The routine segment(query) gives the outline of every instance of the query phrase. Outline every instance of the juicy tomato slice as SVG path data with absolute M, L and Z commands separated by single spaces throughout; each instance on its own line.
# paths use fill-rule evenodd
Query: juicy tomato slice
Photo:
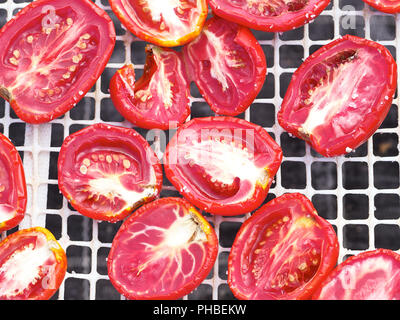
M 180 53 L 176 52 L 171 49 L 158 47 L 149 44 L 146 48 L 147 53 L 143 76 L 135 83 L 135 74 L 133 65 L 129 64 L 118 70 L 111 80 L 110 87 L 110 92 L 112 100 L 116 108 L 127 120 L 136 125 L 143 128 L 152 129 L 156 128 L 164 130 L 176 127 L 184 122 L 190 114 L 190 84 L 186 76 L 185 68 Z
M 113 11 L 125 27 L 135 35 L 144 40 L 163 47 L 170 47 L 182 45 L 191 41 L 200 33 L 206 19 L 208 12 L 206 0 L 144 0 L 140 1 L 132 0 L 109 0 L 110 4 Z
M 89 0 L 73 0 L 69 1 L 55 0 L 37 0 L 25 7 L 0 30 L 0 38 L 0 96 L 9 101 L 16 114 L 24 121 L 30 123 L 42 123 L 50 121 L 62 115 L 72 108 L 93 86 L 105 67 L 112 53 L 115 42 L 115 31 L 112 21 L 104 11 L 95 5 Z
M 398 0 L 363 0 L 364 2 L 378 10 L 387 13 L 399 13 L 400 11 L 400 1 Z
M 62 282 L 65 276 L 67 267 L 67 260 L 66 255 L 63 249 L 56 240 L 51 232 L 44 228 L 38 227 L 18 231 L 10 235 L 0 243 L 0 300 L 46 300 L 51 298 L 58 289 Z
M 294 74 L 278 114 L 278 121 L 283 128 L 297 137 L 305 140 L 318 152 L 326 157 L 342 155 L 351 151 L 361 145 L 377 130 L 389 111 L 396 88 L 397 78 L 397 65 L 390 53 L 386 48 L 375 42 L 353 36 L 348 35 L 334 41 L 318 50 L 307 59 Z
M 235 116 L 245 111 L 252 103 L 260 91 L 265 81 L 267 71 L 265 55 L 260 45 L 249 29 L 217 17 L 213 17 L 207 21 L 201 34 L 197 39 L 186 45 L 183 49 L 185 59 L 188 64 L 192 79 L 197 85 L 201 94 L 215 112 L 224 115 Z
M 249 212 L 257 208 L 265 200 L 270 186 L 282 160 L 282 150 L 263 128 L 242 119 L 230 117 L 207 117 L 193 119 L 180 127 L 167 146 L 164 156 L 164 165 L 166 176 L 179 192 L 192 203 L 203 210 L 214 214 L 229 215 L 237 215 Z
M 25 176 L 23 164 L 18 152 L 10 140 L 0 133 L 0 232 L 2 232 L 13 228 L 19 224 L 24 217 L 27 203 L 27 192 Z
M 232 291 L 237 298 L 247 300 L 273 300 L 308 299 L 334 267 L 337 261 L 339 250 L 337 236 L 330 223 L 325 220 L 318 215 L 310 200 L 301 194 L 285 194 L 271 201 L 259 209 L 248 219 L 243 224 L 237 234 L 228 259 L 228 283 Z
M 130 299 L 177 299 L 191 292 L 204 280 L 211 270 L 215 262 L 218 251 L 218 240 L 214 230 L 204 217 L 189 203 L 185 200 L 180 198 L 162 198 L 141 207 L 123 223 L 113 241 L 108 260 L 108 273 L 112 283 L 120 293 Z
M 160 194 L 162 183 L 162 172 L 161 165 L 157 157 L 145 139 L 132 129 L 108 125 L 99 123 L 88 127 L 68 136 L 65 140 L 61 148 L 58 161 L 59 185 L 61 191 L 75 209 L 82 214 L 94 219 L 115 222 L 123 219 L 137 207 L 142 204 L 152 200 Z
M 314 300 L 400 300 L 400 255 L 388 249 L 376 249 L 378 250 L 369 251 L 358 254 L 347 259 L 336 267 L 330 274 L 313 296 Z
M 215 14 L 227 20 L 235 22 L 253 29 L 271 32 L 281 32 L 291 30 L 301 26 L 315 19 L 329 4 L 331 0 L 292 0 L 294 1 L 283 0 L 207 0 L 210 6 Z

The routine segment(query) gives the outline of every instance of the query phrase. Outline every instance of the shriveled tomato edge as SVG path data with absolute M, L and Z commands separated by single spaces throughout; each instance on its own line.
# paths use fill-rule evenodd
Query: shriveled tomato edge
M 218 239 L 214 229 L 199 211 L 185 199 L 176 197 L 168 197 L 166 198 L 161 198 L 142 206 L 124 221 L 113 240 L 113 242 L 108 257 L 107 262 L 108 274 L 111 282 L 116 289 L 127 298 L 133 300 L 176 300 L 188 294 L 201 284 L 202 281 L 207 277 L 214 265 L 218 254 Z M 202 271 L 196 275 L 194 279 L 178 290 L 167 294 L 161 294 L 157 296 L 151 295 L 133 295 L 129 293 L 114 279 L 113 272 L 113 268 L 115 245 L 119 240 L 122 233 L 129 228 L 129 225 L 138 217 L 146 214 L 148 210 L 170 203 L 175 202 L 181 206 L 182 206 L 198 217 L 198 222 L 202 222 L 203 230 L 207 237 L 208 248 L 207 255 L 205 258 L 205 264 L 202 268 Z
M 25 122 L 32 124 L 39 124 L 48 122 L 61 116 L 74 107 L 86 94 L 93 86 L 104 70 L 113 52 L 116 40 L 115 28 L 111 19 L 105 11 L 89 0 L 80 0 L 80 2 L 84 3 L 95 13 L 101 18 L 105 19 L 108 25 L 109 32 L 108 39 L 110 43 L 102 56 L 102 60 L 97 65 L 96 72 L 89 77 L 85 85 L 78 89 L 74 96 L 60 104 L 50 112 L 41 114 L 29 112 L 29 108 L 24 108 L 18 104 L 19 103 L 3 91 L 0 89 L 0 96 L 9 102 L 14 111 L 19 118 Z M 8 21 L 4 27 L 0 31 L 0 35 L 7 32 L 8 28 L 13 24 L 18 22 L 20 16 L 28 14 L 30 9 L 41 6 L 48 2 L 51 4 L 51 1 L 47 0 L 37 0 L 32 2 L 19 11 L 12 19 Z M 105 42 L 105 34 L 103 34 L 101 39 Z M 78 90 L 82 93 L 83 94 L 79 94 Z
M 24 217 L 27 204 L 27 189 L 24 169 L 21 157 L 13 144 L 7 137 L 0 133 L 0 149 L 4 148 L 7 152 L 7 159 L 10 163 L 11 168 L 13 168 L 14 181 L 15 181 L 17 189 L 17 198 L 16 211 L 15 216 L 8 220 L 0 223 L 0 232 L 6 231 L 15 227 L 22 221 Z
M 232 6 L 224 5 L 226 1 L 212 0 L 207 1 L 215 15 L 219 16 L 227 20 L 232 21 L 252 29 L 270 32 L 283 32 L 298 28 L 310 22 L 320 15 L 330 2 L 330 0 L 323 0 L 313 1 L 300 11 L 302 13 L 291 13 L 285 14 L 282 18 L 281 16 L 277 17 L 253 18 L 246 18 L 242 10 L 233 8 Z
M 387 4 L 381 3 L 377 4 L 376 1 L 372 0 L 363 0 L 364 2 L 377 10 L 383 12 L 391 14 L 399 13 L 400 11 L 400 3 L 396 4 Z
M 58 170 L 59 174 L 58 179 L 59 189 L 72 206 L 80 213 L 92 219 L 113 222 L 120 221 L 130 214 L 136 208 L 128 208 L 117 215 L 110 216 L 103 212 L 95 212 L 75 201 L 73 196 L 65 185 L 64 183 L 62 174 L 65 160 L 68 152 L 69 146 L 75 139 L 81 139 L 84 141 L 86 135 L 95 135 L 98 130 L 118 132 L 117 134 L 137 140 L 150 158 L 150 161 L 154 170 L 156 179 L 155 194 L 151 197 L 144 198 L 142 202 L 139 206 L 147 202 L 154 200 L 161 192 L 163 178 L 161 165 L 156 155 L 147 142 L 142 136 L 133 129 L 100 123 L 98 123 L 82 129 L 68 136 L 63 143 L 60 150 L 58 162 Z
M 244 112 L 253 102 L 263 87 L 267 73 L 267 61 L 263 50 L 257 39 L 254 36 L 248 28 L 238 25 L 238 28 L 236 36 L 234 40 L 237 44 L 246 49 L 254 63 L 254 67 L 256 70 L 256 77 L 254 80 L 254 90 L 246 98 L 241 101 L 241 103 L 232 110 L 222 107 L 220 107 L 215 103 L 213 98 L 207 94 L 203 87 L 199 82 L 198 75 L 191 76 L 196 83 L 199 91 L 209 105 L 212 110 L 217 114 L 228 116 L 236 116 Z M 223 20 L 219 17 L 215 16 L 208 20 L 207 21 L 205 27 L 217 19 Z M 185 58 L 186 63 L 192 66 L 193 70 L 191 73 L 195 73 L 195 68 L 193 63 L 187 58 Z M 185 52 L 189 49 L 185 47 L 183 52 Z M 187 56 L 187 52 L 183 54 Z
M 120 0 L 109 0 L 109 3 L 113 12 L 124 26 L 132 33 L 142 40 L 158 45 L 162 47 L 173 47 L 183 45 L 190 42 L 199 35 L 204 25 L 208 12 L 208 8 L 206 0 L 202 0 L 201 7 L 201 13 L 198 20 L 194 30 L 191 32 L 177 39 L 166 40 L 160 39 L 141 30 L 130 18 L 126 13 L 122 5 Z
M 316 58 L 343 41 L 349 41 L 378 49 L 382 55 L 388 62 L 390 76 L 388 85 L 385 90 L 381 95 L 381 98 L 373 108 L 375 108 L 375 114 L 379 116 L 377 122 L 371 122 L 371 117 L 364 119 L 359 129 L 360 134 L 342 139 L 339 143 L 328 148 L 321 148 L 311 134 L 308 142 L 317 152 L 326 157 L 332 157 L 349 153 L 345 150 L 348 148 L 355 149 L 370 138 L 375 131 L 379 128 L 390 109 L 397 86 L 397 65 L 389 51 L 379 43 L 352 35 L 346 35 L 329 43 L 318 50 L 308 57 L 299 68 L 295 71 L 293 75 L 280 109 L 277 115 L 278 122 L 282 128 L 299 138 L 305 140 L 303 136 L 299 133 L 299 126 L 289 123 L 285 119 L 286 110 L 292 107 L 290 97 L 296 90 L 297 83 L 303 72 L 307 71 L 311 62 Z M 360 128 L 364 129 L 368 129 L 369 135 L 365 135 L 361 132 Z
M 196 118 L 189 121 L 180 127 L 167 146 L 163 160 L 165 173 L 167 178 L 182 195 L 191 203 L 202 210 L 217 215 L 230 216 L 234 216 L 250 212 L 258 208 L 266 198 L 270 187 L 282 161 L 282 150 L 272 137 L 261 127 L 242 119 L 226 116 L 211 117 Z M 254 193 L 251 199 L 246 199 L 240 202 L 233 204 L 220 204 L 213 200 L 199 199 L 197 195 L 190 191 L 190 188 L 185 188 L 179 176 L 175 174 L 174 165 L 169 165 L 169 153 L 172 148 L 176 148 L 177 138 L 180 131 L 192 126 L 201 126 L 202 123 L 211 123 L 214 121 L 226 121 L 234 125 L 236 123 L 246 126 L 255 130 L 269 146 L 272 150 L 275 156 L 269 167 L 267 168 L 269 177 L 267 184 L 262 185 L 258 183 L 255 187 Z
M 155 120 L 149 119 L 136 112 L 134 109 L 131 109 L 131 103 L 129 98 L 126 96 L 130 94 L 128 89 L 127 91 L 125 82 L 121 78 L 124 76 L 120 72 L 125 68 L 129 68 L 134 66 L 129 64 L 119 69 L 114 75 L 111 79 L 110 84 L 110 95 L 113 103 L 116 108 L 121 115 L 130 122 L 135 125 L 142 128 L 149 129 L 156 129 L 167 130 L 173 128 L 175 128 L 185 122 L 189 116 L 191 111 L 190 108 L 190 102 L 188 97 L 188 104 L 185 109 L 180 118 L 176 124 L 172 123 L 163 123 Z M 187 91 L 187 95 L 189 95 L 190 89 L 190 84 L 188 81 Z
M 322 283 L 312 296 L 312 300 L 324 300 L 319 297 L 324 287 L 328 284 L 345 268 L 349 265 L 353 264 L 355 262 L 370 258 L 370 257 L 382 255 L 386 255 L 390 256 L 396 260 L 400 263 L 400 255 L 393 251 L 388 249 L 379 248 L 374 250 L 362 252 L 356 255 L 350 257 L 338 265 L 336 267 Z
M 23 229 L 15 232 L 8 236 L 2 241 L 0 243 L 0 249 L 9 242 L 15 239 L 17 240 L 19 236 L 32 234 L 39 233 L 43 234 L 46 238 L 48 243 L 51 241 L 57 243 L 58 247 L 57 249 L 54 245 L 49 248 L 53 253 L 57 263 L 55 269 L 55 284 L 54 289 L 47 289 L 43 290 L 41 294 L 35 295 L 29 297 L 30 300 L 47 300 L 51 298 L 58 289 L 63 281 L 64 280 L 67 268 L 67 259 L 65 251 L 57 241 L 53 234 L 47 229 L 42 227 L 31 227 L 33 228 Z
M 267 215 L 269 208 L 288 201 L 299 201 L 306 209 L 310 214 L 314 215 L 318 223 L 325 230 L 326 238 L 324 244 L 322 258 L 319 267 L 313 278 L 304 286 L 300 290 L 298 289 L 287 295 L 287 299 L 304 300 L 309 298 L 317 289 L 320 284 L 325 280 L 336 265 L 339 253 L 339 245 L 337 236 L 331 224 L 323 218 L 319 216 L 311 201 L 301 193 L 287 193 L 272 200 L 258 209 L 254 214 L 243 223 L 238 232 L 233 243 L 228 260 L 228 284 L 235 297 L 241 300 L 248 300 L 248 297 L 237 288 L 232 282 L 232 269 L 234 266 L 234 259 L 238 259 L 235 253 L 235 249 L 243 240 L 242 235 L 250 224 L 260 216 Z

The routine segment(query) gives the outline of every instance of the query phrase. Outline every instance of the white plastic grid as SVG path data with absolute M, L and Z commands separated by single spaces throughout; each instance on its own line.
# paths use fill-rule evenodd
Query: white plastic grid
M 347 33 L 351 33 L 378 41 L 389 48 L 394 56 L 400 45 L 400 17 L 375 11 L 360 0 L 333 0 L 326 10 L 312 23 L 296 30 L 282 34 L 254 32 L 266 54 L 269 75 L 262 91 L 251 107 L 241 116 L 247 120 L 262 124 L 283 148 L 284 156 L 282 166 L 278 173 L 267 200 L 287 192 L 300 192 L 312 199 L 320 214 L 333 224 L 337 232 L 340 244 L 339 262 L 349 255 L 379 247 L 387 247 L 396 251 L 400 249 L 399 151 L 398 146 L 398 96 L 394 101 L 390 114 L 383 125 L 369 141 L 350 155 L 333 158 L 322 158 L 300 140 L 289 137 L 277 123 L 276 116 L 291 75 L 309 53 L 319 47 Z M 134 62 L 138 77 L 143 69 L 145 43 L 124 30 L 111 11 L 107 0 L 95 0 L 96 4 L 106 10 L 114 20 L 117 31 L 117 46 L 105 71 L 94 87 L 78 105 L 64 116 L 47 124 L 37 125 L 25 124 L 16 117 L 6 102 L 0 102 L 0 130 L 14 142 L 23 157 L 28 189 L 28 203 L 26 216 L 18 229 L 34 226 L 44 226 L 51 230 L 67 253 L 69 266 L 65 279 L 54 299 L 124 299 L 114 289 L 108 279 L 106 267 L 106 258 L 114 235 L 120 225 L 94 221 L 80 215 L 69 206 L 65 198 L 58 192 L 56 167 L 57 157 L 63 139 L 71 133 L 85 126 L 99 122 L 131 127 L 133 126 L 123 119 L 113 107 L 108 92 L 108 81 L 115 71 L 126 63 Z M 218 259 L 211 274 L 202 285 L 185 299 L 232 299 L 226 280 L 227 260 L 231 244 L 239 227 L 250 214 L 234 217 L 205 215 L 214 226 L 220 241 Z M 16 12 L 30 1 L 16 0 L 0 0 L 0 27 Z M 192 117 L 213 115 L 193 85 L 192 92 Z M 165 179 L 161 196 L 179 195 L 172 185 Z M 160 152 L 160 145 L 149 140 Z M 147 130 L 138 129 L 145 137 Z

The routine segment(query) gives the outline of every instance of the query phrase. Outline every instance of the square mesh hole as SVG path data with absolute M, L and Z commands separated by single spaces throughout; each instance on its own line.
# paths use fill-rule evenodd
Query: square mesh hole
M 400 196 L 397 194 L 378 194 L 374 197 L 375 213 L 375 217 L 380 220 L 387 219 L 396 219 L 400 218 L 400 210 L 398 209 L 400 206 Z

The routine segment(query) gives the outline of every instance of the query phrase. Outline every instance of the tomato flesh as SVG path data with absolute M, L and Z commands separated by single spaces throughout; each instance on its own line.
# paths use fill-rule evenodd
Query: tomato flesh
M 17 150 L 15 148 L 11 141 L 0 133 L 0 232 L 2 232 L 13 228 L 19 224 L 24 217 L 27 203 L 27 194 L 25 176 L 22 161 Z
M 126 27 L 129 30 L 138 37 L 146 41 L 165 47 L 169 47 L 181 45 L 187 43 L 196 37 L 200 32 L 204 24 L 208 10 L 206 0 L 145 0 L 141 1 L 125 0 L 110 0 L 111 7 L 117 16 Z
M 355 149 L 370 137 L 380 125 L 386 116 L 390 108 L 397 82 L 396 64 L 387 49 L 374 42 L 352 36 L 346 36 L 325 46 L 310 56 L 294 74 L 278 115 L 278 120 L 281 126 L 292 134 L 309 142 L 315 150 L 325 156 L 335 156 L 347 153 Z
M 213 17 L 207 21 L 201 35 L 195 40 L 184 47 L 183 52 L 192 74 L 192 80 L 195 81 L 201 93 L 212 109 L 218 114 L 234 116 L 244 112 L 254 100 L 263 86 L 267 72 L 265 55 L 259 43 L 248 29 L 217 17 Z
M 0 55 L 0 95 L 10 102 L 11 106 L 19 117 L 23 120 L 30 123 L 40 123 L 47 122 L 62 115 L 74 106 L 90 89 L 101 74 L 111 55 L 115 42 L 115 30 L 112 22 L 105 12 L 88 0 L 79 1 L 75 0 L 67 2 L 63 1 L 37 0 L 23 9 L 3 27 L 0 33 L 0 45 L 3 49 Z
M 322 300 L 400 300 L 400 255 L 390 250 L 384 249 L 376 249 L 378 250 L 369 251 L 358 254 L 347 259 L 336 267 L 336 268 L 323 283 L 317 292 L 313 295 L 313 299 Z
M 231 250 L 228 263 L 228 283 L 235 296 L 240 299 L 258 299 L 263 300 L 278 299 L 307 299 L 322 281 L 335 266 L 338 255 L 339 248 L 336 235 L 331 225 L 317 214 L 310 201 L 304 196 L 300 194 L 286 194 L 271 201 L 259 209 L 243 224 L 238 233 Z
M 215 262 L 218 250 L 218 240 L 214 230 L 195 208 L 182 198 L 163 198 L 145 205 L 139 209 L 124 222 L 114 239 L 108 258 L 108 273 L 111 281 L 118 291 L 130 299 L 177 299 L 189 293 L 200 284 L 209 273 Z
M 26 229 L 15 232 L 9 236 L 0 243 L 0 300 L 45 300 L 50 298 L 57 290 L 63 281 L 66 271 L 67 264 L 65 252 L 52 235 L 47 229 L 36 227 L 37 228 Z
M 134 65 L 127 65 L 118 71 L 112 79 L 110 85 L 110 91 L 111 97 L 115 106 L 124 117 L 132 123 L 140 127 L 150 129 L 156 128 L 165 130 L 176 127 L 184 122 L 190 114 L 190 86 L 180 54 L 170 49 L 147 45 L 146 50 L 147 56 L 143 76 L 135 83 Z
M 364 2 L 378 10 L 387 13 L 399 13 L 400 11 L 400 1 L 396 0 L 363 0 Z
M 269 32 L 282 32 L 297 28 L 309 22 L 319 15 L 328 5 L 331 0 L 240 0 L 234 0 L 230 1 L 224 0 L 207 0 L 215 14 L 227 20 L 235 22 L 253 29 L 261 30 Z
M 164 157 L 164 166 L 167 177 L 180 193 L 184 195 L 190 202 L 205 211 L 216 214 L 236 215 L 248 212 L 257 208 L 265 198 L 274 177 L 280 165 L 282 157 L 281 149 L 263 128 L 241 119 L 229 117 L 210 117 L 194 119 L 181 126 L 168 145 Z
M 101 124 L 96 124 L 82 130 L 68 137 L 64 142 L 60 152 L 58 167 L 60 172 L 59 181 L 60 189 L 73 206 L 81 213 L 95 219 L 104 220 L 115 222 L 124 218 L 134 209 L 143 203 L 153 200 L 160 193 L 162 181 L 161 165 L 148 144 L 137 132 L 131 129 Z

